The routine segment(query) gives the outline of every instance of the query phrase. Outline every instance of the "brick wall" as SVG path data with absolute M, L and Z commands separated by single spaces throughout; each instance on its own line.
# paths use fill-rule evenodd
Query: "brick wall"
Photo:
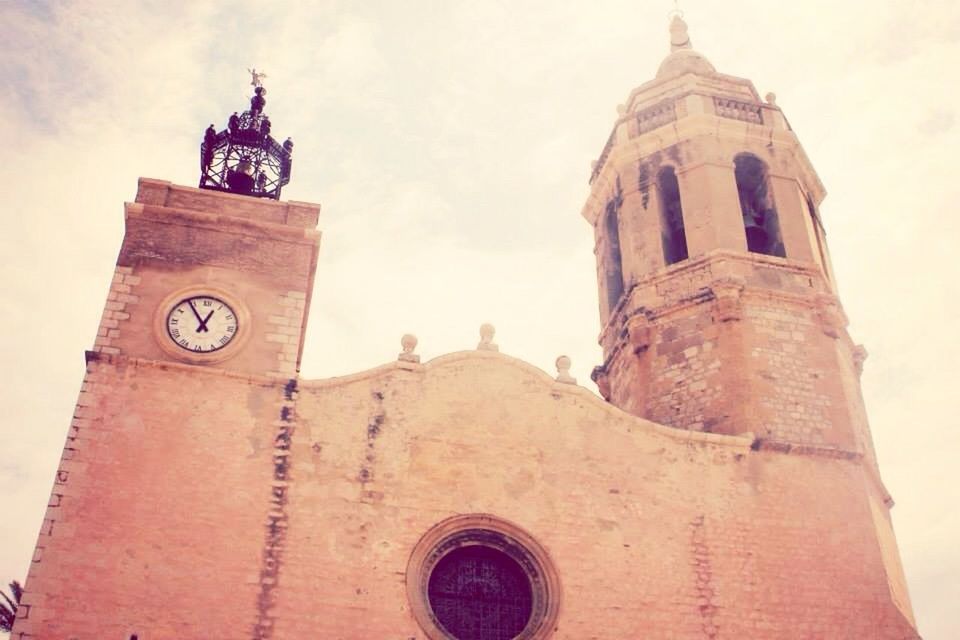
M 25 606 L 12 638 L 128 640 L 133 633 L 141 640 L 248 637 L 257 617 L 256 598 L 260 586 L 265 524 L 269 507 L 273 423 L 279 416 L 284 391 L 281 384 L 185 365 L 151 363 L 92 353 L 26 583 Z
M 847 335 L 842 311 L 819 272 L 785 259 L 716 251 L 710 255 L 670 267 L 637 284 L 601 337 L 607 362 L 598 374 L 605 397 L 628 412 L 677 428 L 718 433 L 753 433 L 760 437 L 808 445 L 826 445 L 873 455 L 859 386 L 858 359 L 862 351 Z
M 265 337 L 266 341 L 278 344 L 277 362 L 276 367 L 268 375 L 281 378 L 291 378 L 296 377 L 300 354 L 300 346 L 304 323 L 306 296 L 302 291 L 289 291 L 282 294 L 277 295 L 273 314 L 267 315 L 266 320 L 268 327 Z
M 140 300 L 139 296 L 134 293 L 134 288 L 141 283 L 141 277 L 133 273 L 133 268 L 129 266 L 116 266 L 102 317 L 94 343 L 93 351 L 109 354 L 116 354 L 120 352 L 119 343 L 122 332 L 121 327 L 130 317 L 128 306 L 137 304 Z
M 425 365 L 406 362 L 339 379 L 299 382 L 246 377 L 204 368 L 100 356 L 92 358 L 39 542 L 14 638 L 170 638 L 426 638 L 411 615 L 405 590 L 407 562 L 421 535 L 454 513 L 489 513 L 517 524 L 544 545 L 561 580 L 562 600 L 555 638 L 913 638 L 902 576 L 890 571 L 892 532 L 875 522 L 881 491 L 861 458 L 751 449 L 751 439 L 673 430 L 623 413 L 577 386 L 557 383 L 527 364 L 491 351 L 448 355 Z

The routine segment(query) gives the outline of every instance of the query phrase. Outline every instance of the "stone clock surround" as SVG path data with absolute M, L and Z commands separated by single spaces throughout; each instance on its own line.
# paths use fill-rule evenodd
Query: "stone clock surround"
M 193 364 L 212 364 L 224 361 L 236 355 L 245 347 L 251 333 L 251 314 L 244 301 L 231 293 L 229 289 L 205 285 L 194 285 L 171 293 L 156 307 L 152 329 L 153 337 L 162 350 L 173 358 Z M 225 302 L 236 315 L 237 323 L 236 334 L 230 342 L 222 348 L 212 352 L 195 352 L 182 348 L 173 341 L 168 332 L 167 319 L 172 309 L 185 299 L 197 296 L 210 296 Z
M 171 185 L 167 182 L 141 179 L 136 201 L 125 205 L 126 232 L 115 275 L 93 351 L 154 361 L 174 361 L 221 368 L 237 373 L 290 379 L 297 372 L 321 233 L 314 229 L 319 215 L 319 205 L 258 200 Z M 240 334 L 224 350 L 194 355 L 171 344 L 162 325 L 171 305 L 187 294 L 211 293 L 229 303 L 241 315 Z

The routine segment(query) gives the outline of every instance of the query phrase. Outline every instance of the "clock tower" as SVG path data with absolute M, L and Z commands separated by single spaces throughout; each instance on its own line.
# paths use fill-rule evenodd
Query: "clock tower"
M 226 628 L 259 638 L 269 636 L 271 595 L 284 545 L 288 447 L 295 423 L 294 395 L 319 246 L 319 205 L 279 201 L 280 190 L 290 177 L 292 142 L 278 143 L 270 136 L 263 86 L 256 86 L 250 109 L 232 117 L 224 130 L 207 129 L 201 149 L 201 188 L 177 186 L 161 180 L 140 179 L 135 201 L 125 204 L 125 233 L 95 343 L 86 355 L 87 370 L 27 579 L 28 591 L 14 631 L 14 638 L 68 638 L 85 628 L 97 630 L 91 637 L 142 640 L 175 637 L 222 637 Z M 258 604 L 245 612 L 224 604 L 227 597 Z
M 185 188 L 161 181 L 141 179 L 135 202 L 125 205 L 126 232 L 93 353 L 213 367 L 231 372 L 285 378 L 294 378 L 299 367 L 303 334 L 316 264 L 319 236 L 316 227 L 320 207 L 303 203 L 277 201 L 282 187 L 289 181 L 293 143 L 289 139 L 281 146 L 270 136 L 270 121 L 264 110 L 266 89 L 258 84 L 248 110 L 228 118 L 228 126 L 218 134 L 211 124 L 202 143 L 200 189 Z
M 315 229 L 319 213 L 318 206 L 173 185 L 162 181 L 141 178 L 135 202 L 125 204 L 126 230 L 111 288 L 91 356 L 113 355 L 215 368 L 230 372 L 284 378 L 294 378 L 298 369 L 306 317 L 317 259 L 319 234 Z

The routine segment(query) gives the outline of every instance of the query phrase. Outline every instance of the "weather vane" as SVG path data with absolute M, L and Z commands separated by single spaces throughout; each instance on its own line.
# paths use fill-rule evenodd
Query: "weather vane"
M 263 85 L 262 80 L 267 77 L 267 74 L 263 72 L 257 72 L 255 67 L 253 68 L 248 68 L 247 70 L 251 75 L 251 85 L 255 87 L 262 87 Z
M 680 9 L 679 4 L 679 0 L 674 0 L 674 8 L 668 13 L 668 17 L 676 17 L 683 18 L 685 13 Z

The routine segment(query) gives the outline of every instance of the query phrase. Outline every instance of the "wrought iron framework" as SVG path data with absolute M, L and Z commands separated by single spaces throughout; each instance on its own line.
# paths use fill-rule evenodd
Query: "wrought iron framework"
M 288 184 L 291 175 L 293 142 L 289 137 L 282 145 L 270 136 L 271 123 L 264 111 L 266 89 L 256 85 L 250 108 L 239 115 L 235 112 L 229 119 L 227 128 L 217 133 L 212 123 L 206 130 L 200 152 L 201 166 L 200 188 L 229 192 L 256 197 L 279 199 L 282 187 Z

